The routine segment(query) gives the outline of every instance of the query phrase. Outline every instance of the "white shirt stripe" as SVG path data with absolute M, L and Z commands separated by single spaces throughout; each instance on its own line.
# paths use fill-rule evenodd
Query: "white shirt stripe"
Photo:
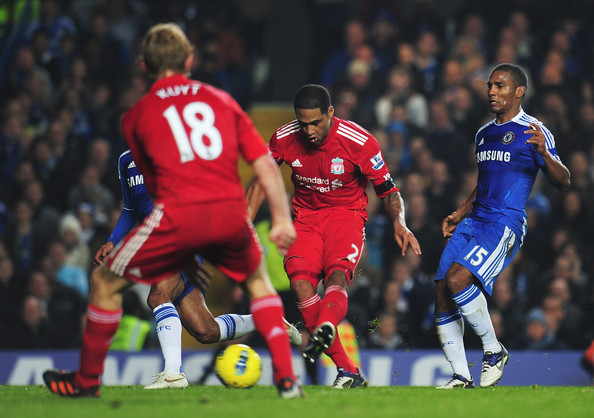
M 506 226 L 505 231 L 496 248 L 485 262 L 478 272 L 484 279 L 485 283 L 485 286 L 489 286 L 490 282 L 501 272 L 505 257 L 507 254 L 511 245 L 515 242 L 515 235 L 511 229 Z
M 162 205 L 157 205 L 146 219 L 145 223 L 139 228 L 133 236 L 118 253 L 111 266 L 111 270 L 116 274 L 122 276 L 130 261 L 151 234 L 152 230 L 159 226 L 161 218 L 163 217 Z
M 294 121 L 282 127 L 277 130 L 277 138 L 282 138 L 296 132 L 300 129 L 297 121 Z
M 368 137 L 358 132 L 347 126 L 340 124 L 337 130 L 337 134 L 339 134 L 363 146 L 367 140 Z

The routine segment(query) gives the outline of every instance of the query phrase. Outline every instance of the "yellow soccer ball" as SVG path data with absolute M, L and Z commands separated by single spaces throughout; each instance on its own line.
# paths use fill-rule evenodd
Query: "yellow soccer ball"
M 215 365 L 215 370 L 218 377 L 225 386 L 237 388 L 249 388 L 255 385 L 258 381 L 262 372 L 262 362 L 258 353 L 248 345 L 242 344 L 235 344 L 227 347 L 217 357 Z

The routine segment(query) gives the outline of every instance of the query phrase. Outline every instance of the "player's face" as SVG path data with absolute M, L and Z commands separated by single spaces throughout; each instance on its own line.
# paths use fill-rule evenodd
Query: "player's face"
M 301 130 L 307 140 L 313 145 L 320 145 L 326 138 L 330 130 L 332 123 L 332 118 L 334 110 L 332 106 L 330 106 L 327 113 L 322 113 L 320 109 L 296 109 L 296 116 Z
M 489 108 L 491 112 L 495 113 L 498 117 L 509 114 L 514 117 L 519 109 L 521 98 L 523 94 L 523 87 L 515 87 L 514 83 L 509 72 L 499 71 L 495 71 L 491 75 L 487 84 L 488 90 L 488 96 Z

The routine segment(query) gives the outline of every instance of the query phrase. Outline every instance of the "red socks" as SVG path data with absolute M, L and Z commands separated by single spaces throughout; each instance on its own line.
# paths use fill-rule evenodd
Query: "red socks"
M 318 318 L 321 308 L 321 301 L 320 296 L 316 294 L 302 302 L 297 302 L 297 306 L 303 318 L 305 326 L 309 333 L 312 334 L 318 324 Z
M 346 290 L 339 286 L 330 286 L 325 290 L 325 295 L 322 301 L 320 311 L 317 322 L 317 325 L 327 321 L 332 323 L 337 327 L 345 318 L 348 308 L 348 298 Z
M 122 309 L 111 311 L 102 309 L 89 304 L 87 312 L 87 319 L 85 328 L 83 334 L 80 356 L 80 367 L 75 377 L 75 385 L 82 389 L 88 389 L 94 386 L 99 386 L 101 374 L 103 373 L 105 359 L 112 340 L 118 328 L 122 315 Z
M 274 374 L 274 382 L 279 383 L 282 378 L 290 377 L 296 379 L 293 373 L 291 348 L 283 320 L 284 313 L 284 309 L 281 298 L 277 295 L 273 295 L 251 300 L 250 308 L 256 328 L 265 339 L 270 351 Z
M 333 323 L 336 327 L 345 318 L 348 307 L 348 298 L 346 290 L 339 286 L 329 286 L 326 290 L 325 296 L 323 300 L 316 294 L 302 302 L 297 303 L 306 327 L 311 334 L 320 323 L 327 321 Z M 333 361 L 337 366 L 354 373 L 358 373 L 355 365 L 348 356 L 337 334 L 333 343 L 325 352 Z

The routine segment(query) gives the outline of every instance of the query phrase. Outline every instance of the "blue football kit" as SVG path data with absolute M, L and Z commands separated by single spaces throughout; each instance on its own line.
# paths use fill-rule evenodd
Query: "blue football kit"
M 131 151 L 127 150 L 120 155 L 118 162 L 118 174 L 121 186 L 123 201 L 123 210 L 108 240 L 117 245 L 130 230 L 138 223 L 142 222 L 153 210 L 153 203 L 145 186 L 143 176 L 136 167 L 135 163 L 132 158 Z M 181 294 L 172 304 L 178 305 L 181 300 L 194 289 L 194 286 L 189 280 L 183 271 L 182 275 L 184 282 L 184 289 Z
M 526 204 L 540 169 L 546 170 L 544 160 L 533 145 L 525 143 L 532 135 L 524 133 L 532 122 L 536 124 L 544 131 L 547 149 L 553 157 L 560 161 L 552 133 L 539 121 L 522 110 L 511 120 L 498 125 L 494 120 L 481 127 L 475 137 L 475 151 L 478 167 L 477 193 L 470 213 L 456 228 L 442 254 L 435 280 L 444 279 L 447 271 L 454 262 L 463 265 L 479 279 L 485 291 L 491 296 L 494 282 L 499 274 L 511 261 L 523 243 L 527 225 Z

